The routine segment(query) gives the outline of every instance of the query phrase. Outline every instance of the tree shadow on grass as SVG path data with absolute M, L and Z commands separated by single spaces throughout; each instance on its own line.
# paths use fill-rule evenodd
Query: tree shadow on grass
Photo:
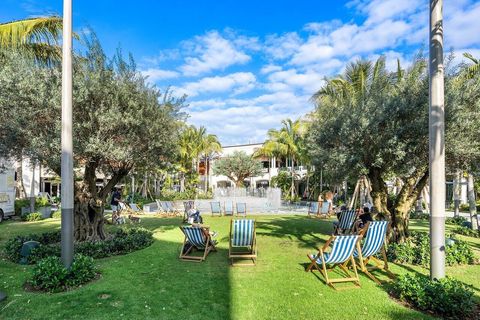
M 174 241 L 155 240 L 150 247 L 125 255 L 95 260 L 102 274 L 101 279 L 73 291 L 53 294 L 44 294 L 25 292 L 21 289 L 23 279 L 17 278 L 14 286 L 8 288 L 9 298 L 0 304 L 0 309 L 13 300 L 16 300 L 2 312 L 2 318 L 9 319 L 112 319 L 116 318 L 133 319 L 231 319 L 230 302 L 230 272 L 227 249 L 217 247 L 217 252 L 211 252 L 203 263 L 182 261 L 178 258 L 183 238 L 179 229 Z M 21 291 L 21 295 L 14 295 Z M 18 266 L 19 272 L 22 267 Z
M 258 235 L 281 238 L 299 242 L 301 247 L 316 249 L 327 240 L 332 232 L 332 228 L 331 221 L 305 217 L 306 216 L 289 216 L 287 217 L 280 217 L 273 219 L 256 222 L 257 234 Z

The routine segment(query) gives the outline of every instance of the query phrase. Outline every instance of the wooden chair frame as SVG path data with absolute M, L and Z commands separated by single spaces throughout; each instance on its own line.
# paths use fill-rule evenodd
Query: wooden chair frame
M 190 247 L 184 254 L 184 248 L 188 241 L 188 238 L 186 234 L 183 230 L 183 227 L 180 227 L 185 236 L 182 247 L 180 253 L 179 258 L 184 261 L 201 262 L 205 260 L 208 254 L 212 251 L 217 251 L 214 243 L 211 238 L 208 227 L 197 225 L 191 225 L 194 227 L 201 229 L 203 234 L 206 238 L 206 244 L 204 248 L 198 248 L 192 243 Z M 194 248 L 200 251 L 204 250 L 203 251 L 203 256 L 193 256 L 189 255 L 193 250 Z
M 336 290 L 338 289 L 334 285 L 334 283 L 353 282 L 358 287 L 360 287 L 360 282 L 354 257 L 353 256 L 353 251 L 351 255 L 344 263 L 336 263 L 329 267 L 326 266 L 324 254 L 331 244 L 337 236 L 332 235 L 327 241 L 322 248 L 318 248 L 318 253 L 316 257 L 321 256 L 322 263 L 322 267 L 319 266 L 315 258 L 312 259 L 307 253 L 307 256 L 311 262 L 309 266 L 307 267 L 306 272 L 310 272 L 314 268 L 318 270 L 322 274 L 325 279 L 327 285 Z M 347 276 L 343 278 L 337 278 L 333 279 L 328 277 L 328 271 L 333 269 L 338 266 L 345 274 Z M 351 262 L 354 275 L 353 278 L 350 273 L 348 267 Z M 362 237 L 360 235 L 355 245 L 358 251 L 359 247 L 359 243 Z
M 395 275 L 389 270 L 386 252 L 386 239 L 385 239 L 381 249 L 380 249 L 383 261 L 372 255 L 371 257 L 363 258 L 362 254 L 361 247 L 359 244 L 360 249 L 357 248 L 358 255 L 357 260 L 358 258 L 358 263 L 360 267 L 360 271 L 364 273 L 371 279 L 378 284 L 381 285 L 382 283 L 378 278 L 373 275 L 370 271 L 377 270 L 382 270 L 386 273 L 389 278 L 394 279 Z M 368 232 L 368 228 L 370 224 L 370 220 L 358 234 L 362 236 L 362 237 Z M 389 223 L 387 227 L 386 235 L 388 234 L 391 227 L 391 223 Z M 376 265 L 372 266 L 367 266 L 371 261 Z
M 249 251 L 236 251 L 233 249 L 237 247 L 232 246 L 232 239 L 233 223 L 234 219 L 231 219 L 230 223 L 229 242 L 229 258 L 232 266 L 252 266 L 256 265 L 257 254 L 256 235 L 256 222 L 254 219 L 253 230 L 253 234 L 252 245 L 247 247 Z M 253 263 L 239 263 L 235 264 L 233 259 L 251 259 Z
M 173 201 L 164 201 L 164 202 L 166 206 L 168 211 L 166 212 L 171 213 L 172 216 L 182 216 L 182 214 L 180 210 L 174 206 Z

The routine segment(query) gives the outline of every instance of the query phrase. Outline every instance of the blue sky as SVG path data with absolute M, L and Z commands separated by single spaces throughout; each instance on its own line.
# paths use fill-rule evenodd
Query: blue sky
M 170 85 L 177 95 L 188 94 L 189 123 L 206 126 L 211 133 L 217 134 L 224 145 L 262 142 L 268 129 L 280 126 L 280 121 L 288 117 L 295 119 L 312 110 L 313 106 L 309 100 L 312 94 L 321 87 L 324 78 L 340 73 L 348 62 L 361 58 L 375 59 L 380 55 L 387 56 L 387 66 L 393 69 L 398 58 L 405 67 L 420 49 L 428 50 L 428 0 L 421 0 L 285 1 L 218 0 L 150 1 L 74 0 L 74 27 L 78 32 L 89 26 L 95 30 L 107 52 L 111 55 L 118 46 L 133 54 L 141 71 L 154 83 L 164 89 Z M 459 62 L 464 51 L 480 57 L 480 1 L 461 0 L 447 1 L 444 8 L 445 28 L 445 49 L 454 51 Z M 62 12 L 62 0 L 2 0 L 0 22 L 28 17 Z

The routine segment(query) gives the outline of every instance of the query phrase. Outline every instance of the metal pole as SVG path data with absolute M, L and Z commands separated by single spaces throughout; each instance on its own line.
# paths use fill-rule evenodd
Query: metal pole
M 62 147 L 61 162 L 61 251 L 62 261 L 65 267 L 69 268 L 72 262 L 74 249 L 73 242 L 73 235 L 74 187 L 73 164 L 72 122 L 72 0 L 64 0 L 63 17 L 62 82 L 62 124 L 61 143 Z
M 445 277 L 445 172 L 445 142 L 444 138 L 445 134 L 444 123 L 444 77 L 443 54 L 443 0 L 430 0 L 430 31 L 429 56 L 430 92 L 429 96 L 430 100 L 429 117 L 429 149 L 430 193 L 431 197 L 430 204 L 430 211 L 431 215 L 430 220 L 431 253 L 430 274 L 431 279 L 439 279 Z

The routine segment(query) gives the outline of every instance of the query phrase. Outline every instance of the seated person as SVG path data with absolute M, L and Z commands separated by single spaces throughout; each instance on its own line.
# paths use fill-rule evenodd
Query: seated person
M 364 207 L 362 211 L 362 209 L 360 209 L 359 216 L 360 222 L 359 220 L 358 228 L 362 229 L 369 221 L 373 221 L 370 211 L 369 207 Z

